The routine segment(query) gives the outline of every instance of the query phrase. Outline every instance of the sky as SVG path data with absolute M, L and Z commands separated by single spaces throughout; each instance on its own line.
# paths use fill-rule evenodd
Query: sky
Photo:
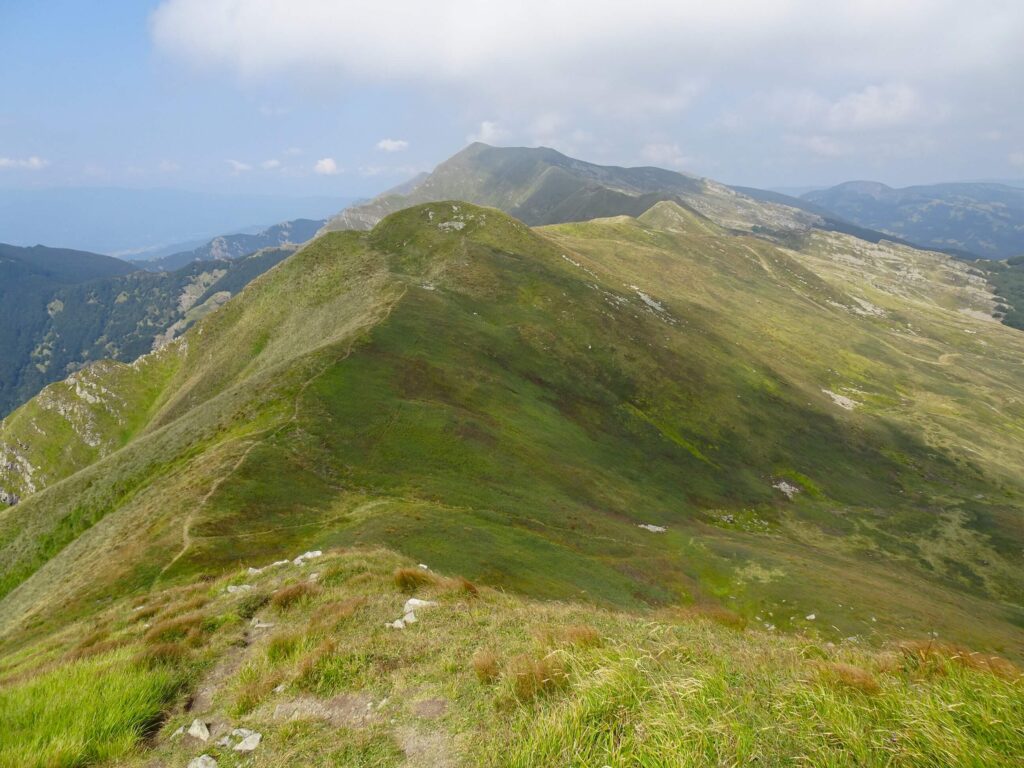
M 942 181 L 1024 178 L 1024 4 L 1018 0 L 853 0 L 841 3 L 818 0 L 637 0 L 628 4 L 598 0 L 373 0 L 0 0 L 0 187 L 93 186 L 168 187 L 205 191 L 357 196 L 374 194 L 440 162 L 474 139 L 498 145 L 549 146 L 591 162 L 669 167 L 733 183 L 774 188 L 829 185 L 851 179 L 875 179 L 897 186 Z

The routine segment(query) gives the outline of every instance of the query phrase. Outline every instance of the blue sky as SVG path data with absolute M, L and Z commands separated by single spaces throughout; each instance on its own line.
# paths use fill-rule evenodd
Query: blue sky
M 498 144 L 547 145 L 596 162 L 662 165 L 738 183 L 766 186 L 820 185 L 868 177 L 894 184 L 1024 176 L 1024 97 L 1019 80 L 1024 67 L 1024 11 L 1020 3 L 991 0 L 970 4 L 931 0 L 895 0 L 824 4 L 801 0 L 719 1 L 639 0 L 628 8 L 603 0 L 492 2 L 488 0 L 379 0 L 373 4 L 325 0 L 0 0 L 0 186 L 108 185 L 313 195 L 369 195 L 434 165 L 476 137 Z

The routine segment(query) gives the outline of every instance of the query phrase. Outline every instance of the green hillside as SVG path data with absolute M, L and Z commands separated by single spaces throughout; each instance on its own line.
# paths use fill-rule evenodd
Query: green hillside
M 778 630 L 809 627 L 831 637 L 938 637 L 1021 657 L 1021 456 L 1020 334 L 982 317 L 993 299 L 964 265 L 934 254 L 818 232 L 797 251 L 724 231 L 676 205 L 663 202 L 644 215 L 532 230 L 496 210 L 446 203 L 420 206 L 389 217 L 371 232 L 326 234 L 269 273 L 168 347 L 137 365 L 90 369 L 88 380 L 55 385 L 7 419 L 0 438 L 7 456 L 2 486 L 24 498 L 0 516 L 0 633 L 14 645 L 89 612 L 108 595 L 130 593 L 302 549 L 379 543 L 481 582 L 533 595 L 634 608 L 710 602 Z M 59 434 L 56 444 L 32 435 Z

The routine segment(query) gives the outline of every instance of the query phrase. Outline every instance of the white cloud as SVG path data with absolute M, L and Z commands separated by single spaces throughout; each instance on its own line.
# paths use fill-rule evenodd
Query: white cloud
M 508 137 L 508 131 L 504 130 L 496 121 L 482 121 L 475 132 L 467 136 L 466 139 L 470 143 L 479 141 L 488 144 L 494 144 L 499 142 Z
M 1024 121 L 1019 79 L 1024 67 L 1024 3 L 1001 0 L 966 3 L 949 0 L 866 0 L 828 4 L 817 0 L 640 0 L 625 10 L 613 0 L 435 0 L 378 0 L 372 4 L 324 0 L 160 0 L 149 24 L 154 45 L 163 53 L 207 71 L 222 72 L 251 92 L 254 105 L 272 103 L 284 85 L 295 98 L 335 98 L 340 92 L 420 99 L 448 108 L 449 120 L 438 120 L 438 134 L 458 121 L 488 117 L 467 139 L 496 143 L 541 143 L 603 162 L 623 162 L 670 137 L 695 158 L 718 158 L 715 170 L 750 183 L 753 168 L 774 175 L 795 172 L 802 156 L 817 173 L 826 157 L 853 174 L 869 162 L 879 166 L 878 147 L 929 146 L 927 133 L 934 137 L 930 168 L 922 156 L 911 172 L 933 178 L 947 167 L 967 176 L 982 172 L 974 154 L 985 152 L 991 174 L 1005 167 L 1007 146 L 977 150 L 977 137 L 986 129 L 1019 125 Z
M 158 165 L 158 171 L 162 173 L 177 173 L 181 168 L 180 164 L 169 160 L 162 160 Z
M 241 174 L 252 170 L 252 165 L 232 159 L 229 159 L 225 161 L 230 167 L 233 174 Z
M 409 146 L 409 142 L 405 140 L 385 138 L 381 140 L 376 144 L 376 148 L 382 151 L 391 153 L 405 151 Z
M 317 161 L 313 168 L 315 174 L 329 176 L 340 174 L 340 170 L 336 162 L 333 158 L 327 157 L 329 158 L 323 158 Z
M 754 69 L 770 69 L 810 57 L 829 69 L 853 69 L 863 72 L 962 72 L 966 69 L 995 71 L 1018 45 L 1023 11 L 1015 2 L 986 3 L 987 9 L 946 0 L 864 0 L 839 6 L 814 0 L 638 0 L 626 14 L 614 0 L 520 0 L 512 5 L 504 0 L 379 0 L 374 3 L 342 3 L 332 0 L 163 0 L 150 19 L 153 37 L 161 48 L 195 61 L 227 67 L 248 77 L 298 70 L 326 71 L 359 80 L 484 81 L 489 75 L 517 73 L 519 81 L 541 87 L 536 75 L 573 82 L 614 78 L 616 71 L 645 72 L 650 83 L 657 80 L 652 64 L 734 64 L 739 61 Z M 675 65 L 665 72 L 688 71 Z
M 818 157 L 827 158 L 837 158 L 849 154 L 850 150 L 849 146 L 831 137 L 820 135 L 811 135 L 807 136 L 789 136 L 789 142 Z
M 40 170 L 48 166 L 50 162 L 37 156 L 32 156 L 25 158 L 20 158 L 0 157 L 0 169 Z
M 684 168 L 690 166 L 693 161 L 680 148 L 678 144 L 672 143 L 649 143 L 642 148 L 641 155 L 645 161 L 655 165 L 672 168 Z
M 927 119 L 944 116 L 945 110 L 937 107 L 928 108 L 919 94 L 909 86 L 902 84 L 871 85 L 857 92 L 851 93 L 839 99 L 828 110 L 827 119 L 830 126 L 836 129 L 875 129 L 919 123 Z
M 282 164 L 279 160 L 275 159 L 269 159 L 261 162 L 261 167 L 265 170 L 274 170 L 280 168 Z

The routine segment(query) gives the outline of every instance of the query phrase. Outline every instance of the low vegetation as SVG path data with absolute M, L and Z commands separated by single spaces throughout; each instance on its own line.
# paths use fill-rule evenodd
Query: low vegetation
M 216 733 L 238 726 L 257 731 L 264 737 L 255 755 L 260 764 L 360 765 L 381 768 L 413 764 L 497 768 L 747 765 L 896 766 L 1016 766 L 1024 759 L 1024 679 L 1015 665 L 1004 659 L 922 638 L 878 645 L 850 641 L 834 644 L 813 633 L 788 634 L 734 626 L 708 608 L 644 617 L 570 603 L 532 602 L 485 588 L 467 593 L 459 579 L 438 575 L 414 589 L 416 598 L 436 604 L 418 609 L 417 621 L 401 630 L 386 627 L 410 595 L 393 576 L 409 564 L 384 549 L 328 552 L 315 567 L 325 573 L 346 574 L 290 603 L 284 612 L 268 602 L 257 607 L 251 621 L 238 620 L 241 605 L 253 606 L 252 595 L 226 592 L 241 573 L 198 584 L 206 618 L 187 613 L 165 625 L 139 626 L 130 600 L 117 601 L 94 618 L 86 645 L 117 638 L 125 647 L 55 668 L 51 661 L 74 643 L 75 626 L 65 636 L 0 656 L 0 767 L 80 766 L 116 761 L 119 766 L 182 765 L 203 752 L 229 767 L 242 764 L 231 750 L 175 733 L 198 717 Z M 264 596 L 307 583 L 314 566 L 288 566 L 247 577 Z M 146 603 L 175 604 L 182 599 L 157 590 Z M 190 630 L 207 626 L 201 648 L 187 644 Z M 305 714 L 282 719 L 280 711 Z

